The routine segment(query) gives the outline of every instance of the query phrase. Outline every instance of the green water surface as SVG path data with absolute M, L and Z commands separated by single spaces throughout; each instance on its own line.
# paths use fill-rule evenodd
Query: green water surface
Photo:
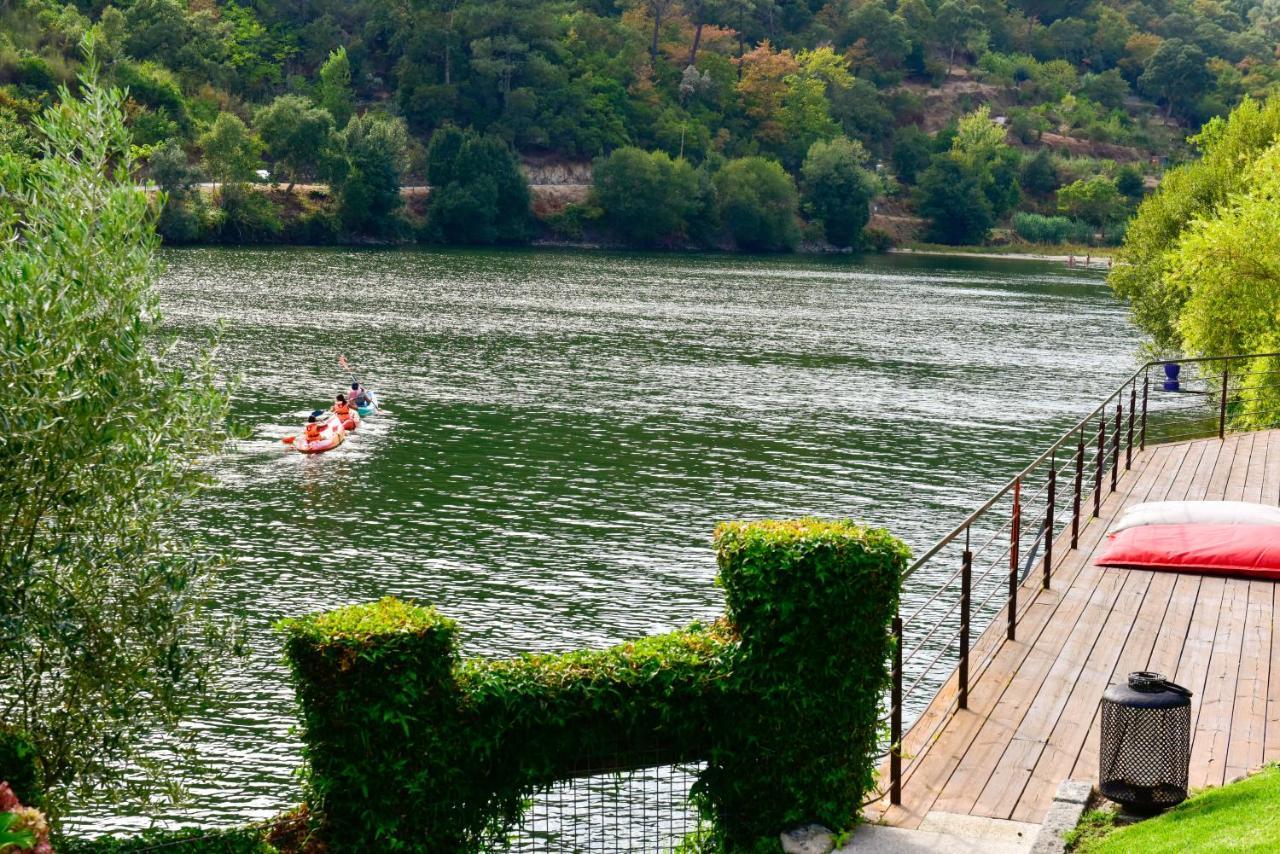
M 224 579 L 221 607 L 247 621 L 253 657 L 234 677 L 232 706 L 201 721 L 209 766 L 180 817 L 219 824 L 267 817 L 298 801 L 294 699 L 270 624 L 278 618 L 393 594 L 433 603 L 462 624 L 467 652 L 484 656 L 598 645 L 673 628 L 721 610 L 708 538 L 718 519 L 809 514 L 847 515 L 885 526 L 919 549 L 946 531 L 1133 367 L 1136 335 L 1098 276 L 1043 264 L 975 259 L 630 255 L 602 253 L 230 248 L 168 251 L 162 289 L 166 321 L 180 335 L 195 336 L 226 320 L 221 357 L 227 371 L 244 376 L 236 412 L 252 433 L 217 463 L 219 486 L 194 510 L 193 523 L 237 558 Z M 349 381 L 335 363 L 343 353 L 388 407 L 334 452 L 307 458 L 278 441 Z M 137 821 L 92 818 L 96 830 L 129 827 Z M 908 599 L 930 590 L 928 576 L 912 579 Z

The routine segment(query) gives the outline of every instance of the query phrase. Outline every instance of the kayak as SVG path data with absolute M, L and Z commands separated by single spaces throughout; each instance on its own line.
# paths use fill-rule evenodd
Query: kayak
M 347 432 L 352 432 L 356 430 L 360 424 L 361 420 L 358 410 L 353 411 L 349 411 L 347 418 L 342 421 L 342 425 Z M 336 413 L 333 417 L 337 418 Z
M 361 417 L 367 417 L 375 413 L 378 408 L 378 402 L 375 394 L 370 393 L 371 402 L 366 405 L 356 407 L 356 410 Z
M 307 440 L 304 434 L 298 434 L 292 443 L 292 447 L 301 453 L 308 454 L 318 454 L 332 449 L 343 443 L 346 437 L 346 431 L 335 415 L 326 421 L 319 436 L 313 440 Z

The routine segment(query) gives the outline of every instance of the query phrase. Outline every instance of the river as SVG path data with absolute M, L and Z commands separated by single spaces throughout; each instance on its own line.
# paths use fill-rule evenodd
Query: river
M 432 603 L 461 623 L 466 653 L 487 656 L 604 645 L 714 616 L 723 607 L 708 538 L 718 519 L 847 514 L 888 528 L 919 550 L 941 535 L 1133 368 L 1136 334 L 1098 275 L 1041 263 L 934 257 L 760 257 L 537 252 L 206 248 L 166 251 L 161 297 L 168 326 L 191 339 L 226 321 L 219 360 L 242 379 L 236 416 L 251 432 L 217 463 L 218 484 L 191 516 L 205 534 L 236 558 L 224 577 L 218 607 L 244 619 L 252 641 L 251 659 L 234 673 L 232 705 L 203 722 L 209 771 L 192 782 L 193 803 L 168 817 L 219 825 L 268 817 L 299 800 L 293 695 L 271 625 L 278 618 L 391 595 Z M 342 353 L 389 410 L 369 421 L 342 448 L 314 458 L 294 453 L 278 441 L 350 380 L 335 364 Z M 89 811 L 75 824 L 92 832 L 138 826 L 138 820 Z

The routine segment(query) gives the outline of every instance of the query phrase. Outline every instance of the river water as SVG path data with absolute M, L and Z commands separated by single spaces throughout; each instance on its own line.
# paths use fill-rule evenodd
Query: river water
M 929 546 L 1133 368 L 1136 335 L 1098 275 L 1038 263 L 889 256 L 863 259 L 608 254 L 604 253 L 222 248 L 166 251 L 162 291 L 166 322 L 180 335 L 195 337 L 226 321 L 220 358 L 228 371 L 243 376 L 236 413 L 252 434 L 218 462 L 218 486 L 196 510 L 199 528 L 236 558 L 225 576 L 219 605 L 247 621 L 252 659 L 235 675 L 231 708 L 203 720 L 210 772 L 192 782 L 193 803 L 170 817 L 218 825 L 266 818 L 299 800 L 293 695 L 271 625 L 278 618 L 391 595 L 432 603 L 461 623 L 466 653 L 485 656 L 602 645 L 712 617 L 723 607 L 708 539 L 718 519 L 848 515 L 889 528 L 917 550 Z M 278 441 L 350 380 L 335 364 L 342 353 L 388 408 L 334 452 L 307 458 Z M 97 816 L 94 831 L 138 826 L 135 819 Z

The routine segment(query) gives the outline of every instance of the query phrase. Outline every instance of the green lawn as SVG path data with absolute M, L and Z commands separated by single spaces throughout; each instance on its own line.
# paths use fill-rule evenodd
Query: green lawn
M 1280 852 L 1280 767 L 1272 766 L 1247 779 L 1197 794 L 1164 815 L 1116 830 L 1100 838 L 1082 839 L 1075 851 L 1093 854 L 1119 854 L 1124 851 L 1157 854 L 1164 852 Z

